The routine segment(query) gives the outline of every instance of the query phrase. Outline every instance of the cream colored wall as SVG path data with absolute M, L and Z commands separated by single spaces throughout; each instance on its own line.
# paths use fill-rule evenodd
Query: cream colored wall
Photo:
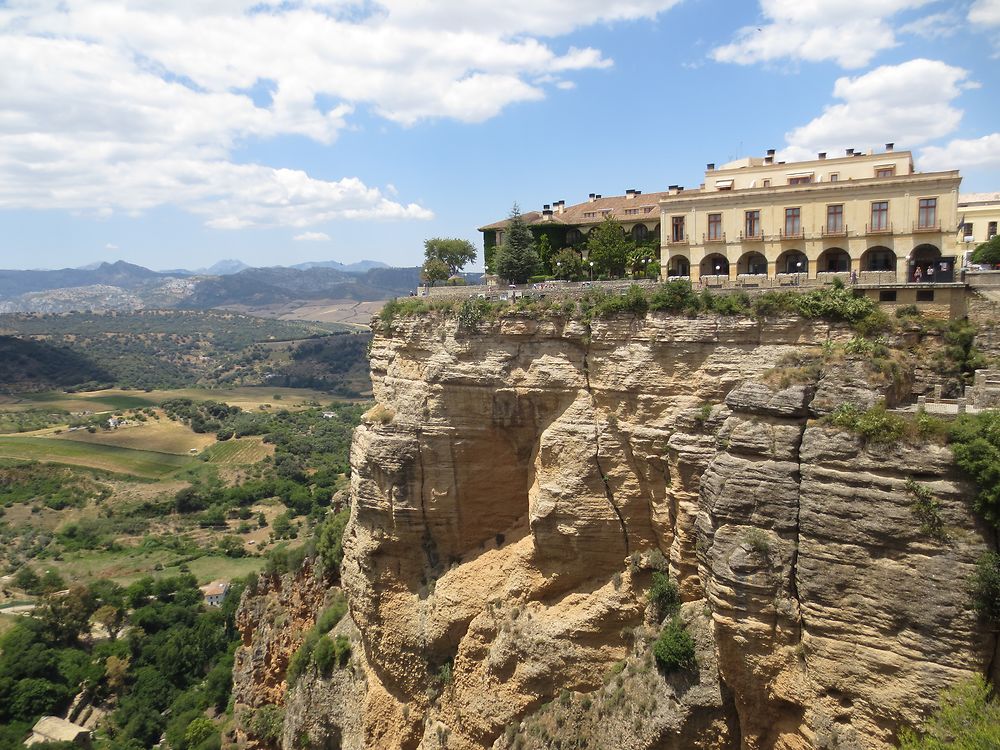
M 813 182 L 830 182 L 830 174 L 837 173 L 839 182 L 874 178 L 876 169 L 890 166 L 895 167 L 897 176 L 910 175 L 912 171 L 912 153 L 905 151 L 850 157 L 819 159 L 808 161 L 765 165 L 761 159 L 745 159 L 731 163 L 738 166 L 725 165 L 721 168 L 705 172 L 704 192 L 718 192 L 717 181 L 734 180 L 733 190 L 739 190 L 763 187 L 764 180 L 770 180 L 770 187 L 781 187 L 789 184 L 790 175 L 802 172 L 813 172 Z
M 861 270 L 861 256 L 872 247 L 885 246 L 896 254 L 898 279 L 903 280 L 907 272 L 907 258 L 915 247 L 925 243 L 937 246 L 945 257 L 959 253 L 955 240 L 959 178 L 957 172 L 948 172 L 857 182 L 819 183 L 742 191 L 720 191 L 671 197 L 661 202 L 661 264 L 666 273 L 671 256 L 682 255 L 690 259 L 692 279 L 698 277 L 698 266 L 706 256 L 717 252 L 726 256 L 730 265 L 730 276 L 736 278 L 738 260 L 747 252 L 761 252 L 769 262 L 768 276 L 777 273 L 775 263 L 784 252 L 794 249 L 803 252 L 809 260 L 809 276 L 814 278 L 817 271 L 816 262 L 825 250 L 840 247 L 852 257 L 852 270 Z M 937 219 L 942 232 L 913 232 L 918 218 L 919 198 L 937 198 Z M 872 201 L 889 201 L 889 222 L 893 230 L 891 234 L 868 234 L 865 229 L 870 222 Z M 827 207 L 831 204 L 843 204 L 847 237 L 824 237 L 821 231 L 826 227 Z M 801 227 L 805 235 L 803 239 L 781 239 L 778 234 L 784 230 L 785 208 L 801 207 Z M 754 209 L 760 210 L 764 241 L 741 241 L 745 212 Z M 725 243 L 707 243 L 702 240 L 708 235 L 708 215 L 721 212 Z M 670 244 L 672 217 L 685 216 L 689 245 Z
M 958 223 L 973 223 L 973 241 L 967 249 L 973 249 L 977 245 L 990 239 L 987 234 L 989 222 L 997 222 L 1000 229 L 1000 203 L 970 206 L 959 206 L 958 211 Z M 964 246 L 964 235 L 959 232 L 958 242 Z

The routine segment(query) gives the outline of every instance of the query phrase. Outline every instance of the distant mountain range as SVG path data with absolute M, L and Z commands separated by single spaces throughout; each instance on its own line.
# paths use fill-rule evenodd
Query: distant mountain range
M 334 261 L 304 263 L 289 267 L 253 268 L 235 260 L 226 260 L 199 271 L 178 270 L 158 272 L 122 261 L 79 268 L 52 270 L 0 270 L 0 312 L 53 312 L 182 308 L 205 309 L 238 305 L 256 307 L 306 300 L 334 300 L 375 301 L 410 294 L 419 283 L 419 268 L 393 268 L 375 261 L 344 264 Z

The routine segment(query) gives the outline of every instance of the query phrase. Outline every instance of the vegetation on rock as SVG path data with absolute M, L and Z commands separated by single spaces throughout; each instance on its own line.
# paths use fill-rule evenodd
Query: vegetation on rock
M 903 729 L 900 738 L 900 750 L 983 750 L 1000 747 L 1000 702 L 987 681 L 980 675 L 945 690 L 942 695 L 939 707 L 923 724 L 918 731 Z
M 663 671 L 669 673 L 681 670 L 688 670 L 696 668 L 697 664 L 694 639 L 687 631 L 685 625 L 679 616 L 675 615 L 671 620 L 662 630 L 653 647 L 654 656 L 658 664 Z

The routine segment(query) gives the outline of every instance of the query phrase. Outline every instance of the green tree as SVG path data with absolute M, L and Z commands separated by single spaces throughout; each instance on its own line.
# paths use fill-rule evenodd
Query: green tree
M 679 616 L 675 616 L 664 628 L 654 645 L 654 655 L 659 666 L 667 673 L 682 669 L 693 669 L 697 666 L 694 640 L 685 627 Z
M 29 566 L 25 565 L 19 569 L 14 578 L 14 586 L 30 594 L 38 593 L 40 580 L 36 572 Z
M 512 208 L 506 229 L 503 244 L 495 251 L 494 262 L 496 272 L 510 283 L 523 284 L 535 273 L 539 266 L 539 261 L 530 230 L 524 222 L 516 202 Z
M 478 255 L 474 246 L 468 240 L 457 238 L 432 238 L 425 241 L 424 245 L 425 251 L 425 258 L 427 262 L 434 260 L 439 261 L 447 267 L 448 275 L 456 275 L 469 263 L 474 261 Z
M 900 734 L 900 750 L 945 750 L 951 748 L 958 750 L 975 750 L 1000 747 L 1000 703 L 985 679 L 978 675 L 972 679 L 959 683 L 945 691 L 942 695 L 939 707 L 924 723 L 919 732 L 905 728 Z
M 188 725 L 184 734 L 184 740 L 187 747 L 191 748 L 195 748 L 213 735 L 216 731 L 215 726 L 211 720 L 203 716 L 193 719 Z
M 1000 263 L 1000 234 L 992 239 L 977 246 L 971 257 L 971 262 L 994 266 Z
M 571 248 L 566 247 L 559 251 L 551 260 L 552 266 L 552 270 L 556 278 L 571 281 L 580 279 L 583 274 L 583 261 L 579 254 Z
M 421 270 L 421 280 L 432 287 L 436 281 L 446 281 L 450 276 L 448 264 L 441 260 L 436 258 L 429 258 L 424 263 Z
M 619 222 L 609 214 L 602 223 L 590 231 L 587 241 L 588 255 L 589 260 L 593 261 L 597 271 L 611 276 L 620 277 L 624 275 L 632 243 L 625 235 Z
M 547 274 L 551 274 L 553 269 L 551 265 L 553 249 L 548 234 L 542 234 L 539 238 L 536 244 L 536 249 L 542 271 Z
M 1000 411 L 986 411 L 975 415 L 963 414 L 952 424 L 949 434 L 949 440 L 956 464 L 976 483 L 978 492 L 973 506 L 991 523 L 1000 528 Z
M 343 559 L 343 534 L 351 512 L 345 509 L 326 520 L 320 528 L 317 535 L 317 553 L 322 561 L 325 569 L 328 573 L 339 572 L 340 565 Z
M 1000 623 L 1000 554 L 993 552 L 985 552 L 978 561 L 976 569 L 969 581 L 969 591 L 974 609 L 983 620 L 994 623 Z

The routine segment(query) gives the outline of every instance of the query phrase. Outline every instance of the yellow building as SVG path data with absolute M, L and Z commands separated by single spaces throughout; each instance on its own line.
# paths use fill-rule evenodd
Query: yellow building
M 946 281 L 954 279 L 956 258 L 961 255 L 957 241 L 960 175 L 955 171 L 916 173 L 910 152 L 897 152 L 887 143 L 885 152 L 862 154 L 849 150 L 846 156 L 831 159 L 821 152 L 815 160 L 790 163 L 776 161 L 772 150 L 764 158 L 745 158 L 719 167 L 709 163 L 703 186 L 694 190 L 672 189 L 660 199 L 661 263 L 663 277 L 687 277 L 707 283 L 793 283 L 808 279 L 828 280 L 856 272 L 859 281 L 902 282 L 916 279 Z
M 958 211 L 958 244 L 968 255 L 980 244 L 987 241 L 997 235 L 1000 222 L 1000 192 L 963 194 L 959 196 Z

